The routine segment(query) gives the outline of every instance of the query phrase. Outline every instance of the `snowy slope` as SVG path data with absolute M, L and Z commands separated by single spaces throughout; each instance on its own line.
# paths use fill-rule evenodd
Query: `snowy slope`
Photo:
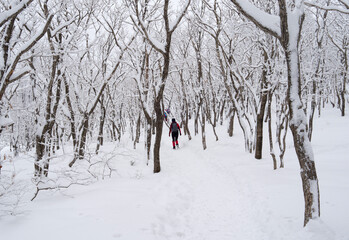
M 349 231 L 347 224 L 349 193 L 349 142 L 347 134 L 349 132 L 348 117 L 338 117 L 339 112 L 330 110 L 324 113 L 324 117 L 316 120 L 313 144 L 320 185 L 321 203 L 321 220 L 310 223 L 307 228 L 303 228 L 303 214 L 304 206 L 298 163 L 290 142 L 285 158 L 286 169 L 272 170 L 272 162 L 268 152 L 268 144 L 264 146 L 264 158 L 256 161 L 252 155 L 244 152 L 242 134 L 237 130 L 232 138 L 227 137 L 226 128 L 221 126 L 218 130 L 220 140 L 215 142 L 208 125 L 208 149 L 202 152 L 201 136 L 197 136 L 189 142 L 184 135 L 180 137 L 180 149 L 174 151 L 171 147 L 171 141 L 165 129 L 161 151 L 162 172 L 158 174 L 152 174 L 152 166 L 147 167 L 142 143 L 138 145 L 137 151 L 129 150 L 135 160 L 134 166 L 129 165 L 129 158 L 116 157 L 113 163 L 119 171 L 111 177 L 88 186 L 73 186 L 67 190 L 54 193 L 50 192 L 41 192 L 35 201 L 24 206 L 20 215 L 0 217 L 1 239 L 11 240 L 24 239 L 49 240 L 76 239 L 91 240 L 95 239 L 150 240 L 161 239 L 212 240 L 249 239 L 253 240 L 330 239 L 345 240 L 349 239 Z M 125 150 L 132 149 L 131 143 L 124 145 Z M 109 144 L 103 151 L 114 148 Z

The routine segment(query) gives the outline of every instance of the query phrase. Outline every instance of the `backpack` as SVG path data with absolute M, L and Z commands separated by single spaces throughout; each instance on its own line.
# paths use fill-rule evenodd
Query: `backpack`
M 171 124 L 171 128 L 172 132 L 177 132 L 178 131 L 178 127 L 176 122 L 174 122 Z

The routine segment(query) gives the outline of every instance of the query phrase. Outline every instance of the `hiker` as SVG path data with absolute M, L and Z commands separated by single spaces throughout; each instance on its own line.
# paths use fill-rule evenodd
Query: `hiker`
M 176 121 L 174 117 L 172 120 L 172 122 L 170 126 L 169 133 L 169 137 L 172 131 L 172 137 L 173 149 L 175 149 L 175 146 L 179 147 L 178 144 L 178 132 L 179 130 L 181 136 L 181 132 L 179 124 Z
M 164 118 L 167 123 L 167 116 L 168 118 L 166 111 L 164 113 Z

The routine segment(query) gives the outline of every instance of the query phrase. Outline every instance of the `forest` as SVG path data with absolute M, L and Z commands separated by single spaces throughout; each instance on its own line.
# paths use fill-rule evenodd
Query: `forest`
M 181 139 L 186 139 L 186 148 L 195 139 L 200 139 L 201 153 L 210 149 L 210 138 L 219 143 L 225 139 L 217 132 L 224 126 L 224 135 L 234 138 L 237 131 L 241 132 L 242 149 L 254 160 L 271 159 L 270 168 L 276 170 L 285 168 L 285 151 L 294 151 L 298 163 L 304 207 L 303 226 L 320 217 L 320 189 L 316 168 L 317 163 L 312 144 L 313 136 L 319 129 L 314 126 L 315 119 L 326 117 L 326 109 L 334 109 L 339 119 L 347 116 L 348 93 L 349 0 L 121 0 L 0 0 L 0 7 L 0 183 L 0 201 L 1 215 L 11 215 L 22 201 L 34 201 L 44 192 L 64 190 L 76 185 L 88 185 L 117 173 L 113 165 L 114 159 L 130 154 L 124 151 L 115 156 L 102 148 L 106 143 L 116 146 L 126 140 L 132 142 L 132 150 L 142 149 L 143 164 L 155 174 L 163 174 L 162 161 L 166 156 L 160 153 L 165 146 L 162 142 L 173 117 L 181 127 Z M 31 178 L 19 182 L 14 159 L 26 159 Z M 287 144 L 287 138 L 292 139 L 292 149 Z M 168 120 L 164 120 L 164 113 L 168 114 Z

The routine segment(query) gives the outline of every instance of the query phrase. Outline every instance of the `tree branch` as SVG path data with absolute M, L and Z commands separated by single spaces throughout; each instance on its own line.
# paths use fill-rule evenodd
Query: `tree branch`
M 332 11 L 336 11 L 340 13 L 347 14 L 349 14 L 349 9 L 347 4 L 342 1 L 339 1 L 347 8 L 343 8 L 336 6 L 321 6 L 312 2 L 308 1 L 304 1 L 305 5 L 306 5 L 310 7 L 314 7 L 323 10 Z
M 171 33 L 174 32 L 174 31 L 178 26 L 182 19 L 186 13 L 189 6 L 191 2 L 191 0 L 188 0 L 188 1 L 183 10 L 182 11 L 182 12 L 178 19 L 177 19 L 172 27 L 171 29 L 170 27 L 170 31 Z
M 237 7 L 241 13 L 260 28 L 266 32 L 277 38 L 281 38 L 281 33 L 280 18 L 277 16 L 269 14 L 258 8 L 247 0 L 231 0 Z
M 0 27 L 12 18 L 19 14 L 22 11 L 34 0 L 26 0 L 17 5 L 18 6 L 13 7 L 9 10 L 5 11 L 0 14 Z
M 20 52 L 19 52 L 9 68 L 5 77 L 5 83 L 8 82 L 13 74 L 16 67 L 19 61 L 23 54 L 24 54 L 28 51 L 43 37 L 47 30 L 53 18 L 53 15 L 51 15 L 48 19 L 44 27 L 38 35 L 31 40 L 31 42 L 27 43 Z

